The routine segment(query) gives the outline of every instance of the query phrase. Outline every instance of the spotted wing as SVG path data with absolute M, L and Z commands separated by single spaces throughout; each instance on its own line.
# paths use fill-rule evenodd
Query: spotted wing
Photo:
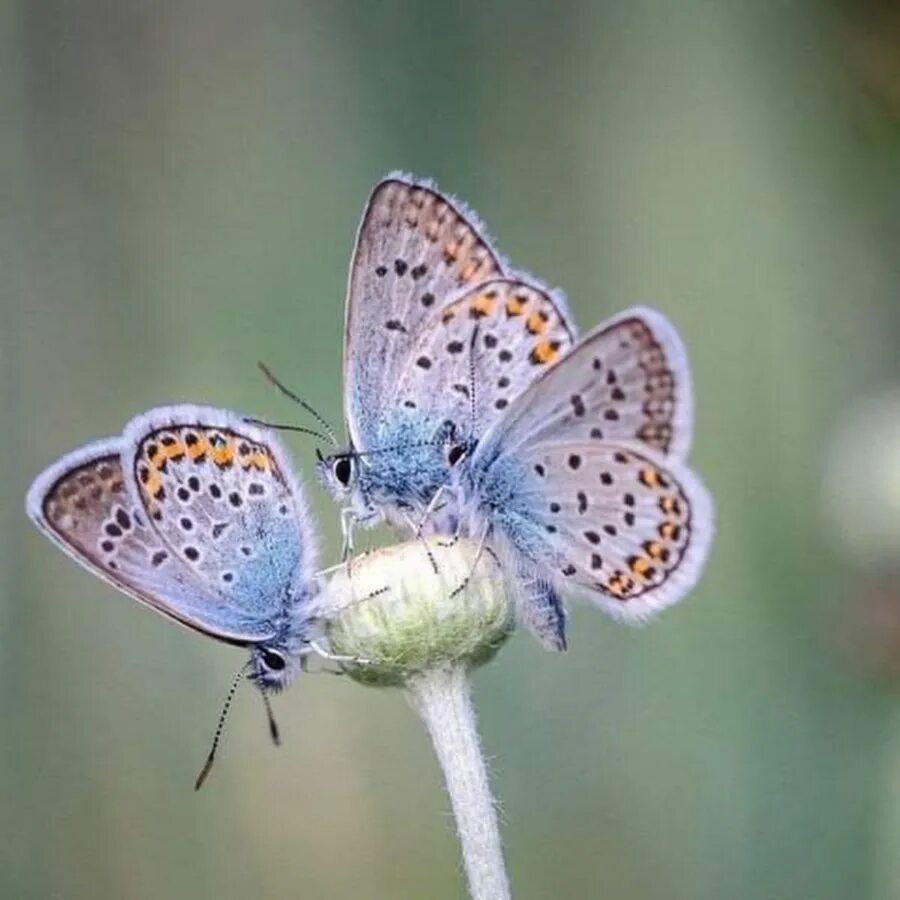
M 564 433 L 569 441 L 637 442 L 681 460 L 686 458 L 692 438 L 693 401 L 691 379 L 685 350 L 675 328 L 662 314 L 648 308 L 634 307 L 602 325 L 579 341 L 562 363 L 543 372 L 486 436 L 482 452 L 489 454 L 502 444 L 504 453 L 512 453 L 515 447 Z
M 566 353 L 575 339 L 561 298 L 540 287 L 511 279 L 494 279 L 473 288 L 435 314 L 421 330 L 419 338 L 411 348 L 390 401 L 390 407 L 416 410 L 419 415 L 438 424 L 453 421 L 456 434 L 479 437 L 542 370 Z
M 517 460 L 515 484 L 499 521 L 501 533 L 561 590 L 575 590 L 588 595 L 599 606 L 617 618 L 639 621 L 676 602 L 696 584 L 705 561 L 713 530 L 711 500 L 697 477 L 683 465 L 642 446 L 561 440 L 537 442 L 526 447 Z
M 206 611 L 215 608 L 218 600 L 188 566 L 170 557 L 168 551 L 128 492 L 120 454 L 121 442 L 116 438 L 88 445 L 65 456 L 38 476 L 30 488 L 27 499 L 27 512 L 43 533 L 86 569 L 138 601 L 186 626 L 228 642 L 242 644 L 258 639 L 255 633 L 228 625 Z
M 187 405 L 156 409 L 132 421 L 125 429 L 123 457 L 134 499 L 167 553 L 165 565 L 185 566 L 222 601 L 222 616 L 245 627 L 272 631 L 272 621 L 294 603 L 308 596 L 316 559 L 315 536 L 299 485 L 294 481 L 287 456 L 272 435 L 243 421 L 238 415 L 222 410 Z
M 403 176 L 390 176 L 375 187 L 363 215 L 351 266 L 346 310 L 344 360 L 345 408 L 350 437 L 357 448 L 371 447 L 389 386 L 394 382 L 420 327 L 433 312 L 441 308 L 461 290 L 503 273 L 502 263 L 482 233 L 476 216 L 429 185 Z

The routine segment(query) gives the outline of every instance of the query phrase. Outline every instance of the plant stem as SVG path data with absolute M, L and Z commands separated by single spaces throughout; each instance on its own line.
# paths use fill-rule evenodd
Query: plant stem
M 444 776 L 454 815 L 470 892 L 471 900 L 510 900 L 510 890 L 505 867 L 494 800 L 491 793 L 487 769 L 482 755 L 471 698 L 468 674 L 464 664 L 458 663 L 425 671 L 409 679 L 407 690 L 430 735 Z

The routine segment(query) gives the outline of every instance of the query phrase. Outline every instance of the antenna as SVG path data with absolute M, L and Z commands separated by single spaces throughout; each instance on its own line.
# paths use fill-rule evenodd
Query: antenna
M 267 716 L 270 735 L 274 744 L 279 747 L 281 743 L 280 730 L 274 717 L 268 693 L 267 691 L 261 689 L 260 692 Z
M 338 442 L 334 430 L 328 421 L 316 410 L 307 402 L 281 382 L 266 365 L 266 364 L 260 361 L 258 366 L 268 381 L 272 384 L 287 397 L 297 403 L 314 417 L 323 427 L 329 437 L 330 441 L 334 446 L 338 446 Z
M 470 418 L 470 439 L 475 437 L 477 424 L 476 401 L 475 394 L 476 388 L 475 355 L 475 346 L 479 330 L 479 323 L 475 323 L 470 340 L 469 369 L 469 376 Z
M 311 435 L 324 442 L 330 441 L 330 438 L 312 429 L 291 424 L 275 423 L 252 417 L 244 417 L 242 421 L 252 424 L 276 430 L 302 433 Z
M 222 708 L 209 753 L 194 785 L 195 791 L 199 790 L 203 785 L 211 771 L 227 717 L 237 688 L 250 666 L 250 660 L 236 673 L 233 679 Z

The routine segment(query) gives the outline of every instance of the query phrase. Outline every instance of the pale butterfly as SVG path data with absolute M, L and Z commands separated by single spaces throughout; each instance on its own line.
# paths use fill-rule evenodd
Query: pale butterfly
M 295 678 L 307 654 L 322 650 L 316 642 L 317 622 L 311 606 L 318 589 L 316 536 L 300 485 L 293 476 L 289 458 L 274 437 L 227 410 L 181 405 L 156 408 L 130 421 L 121 437 L 93 442 L 63 457 L 38 476 L 27 494 L 27 511 L 41 531 L 81 565 L 133 598 L 190 629 L 250 651 L 250 659 L 233 683 L 206 766 L 197 782 L 198 788 L 210 769 L 226 711 L 241 676 L 246 675 L 263 693 L 282 690 Z M 274 739 L 278 736 L 267 704 Z
M 713 533 L 712 503 L 706 489 L 685 463 L 692 437 L 692 386 L 686 355 L 676 329 L 657 311 L 634 307 L 595 329 L 554 366 L 545 369 L 488 428 L 472 452 L 469 465 L 455 472 L 453 488 L 462 519 L 460 531 L 498 550 L 510 575 L 521 588 L 521 616 L 547 647 L 565 647 L 565 621 L 560 592 L 580 593 L 620 620 L 639 621 L 676 602 L 697 583 Z
M 559 358 L 573 343 L 574 333 L 562 296 L 512 274 L 490 244 L 473 212 L 438 192 L 432 184 L 395 174 L 376 185 L 364 211 L 351 264 L 346 311 L 344 358 L 345 415 L 350 447 L 319 461 L 316 474 L 342 508 L 346 557 L 353 523 L 369 526 L 381 522 L 427 530 L 452 528 L 456 520 L 451 497 L 443 495 L 453 468 L 463 463 L 478 437 L 540 370 Z M 473 357 L 485 351 L 497 351 L 476 371 Z

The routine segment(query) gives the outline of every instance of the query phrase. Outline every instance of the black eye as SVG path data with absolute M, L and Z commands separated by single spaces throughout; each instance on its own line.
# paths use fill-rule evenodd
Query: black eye
M 267 668 L 273 671 L 281 671 L 285 668 L 286 664 L 285 658 L 279 653 L 275 651 L 267 650 L 263 652 L 263 661 Z
M 451 467 L 457 464 L 466 454 L 466 446 L 459 444 L 450 447 L 448 451 L 447 458 L 448 462 Z
M 347 486 L 350 481 L 352 473 L 352 463 L 348 457 L 341 457 L 335 461 L 333 468 L 334 476 L 342 485 Z

